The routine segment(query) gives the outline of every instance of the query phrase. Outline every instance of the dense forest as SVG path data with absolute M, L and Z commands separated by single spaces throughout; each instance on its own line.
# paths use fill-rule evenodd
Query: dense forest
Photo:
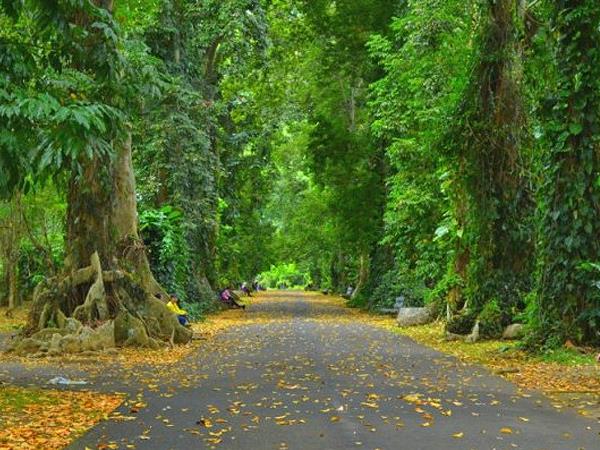
M 12 307 L 23 301 L 33 301 L 26 337 L 67 325 L 71 317 L 99 328 L 110 322 L 118 342 L 154 346 L 165 340 L 187 342 L 191 334 L 172 317 L 156 296 L 174 292 L 196 318 L 217 307 L 216 293 L 221 287 L 257 280 L 269 286 L 308 287 L 342 293 L 352 286 L 351 305 L 374 310 L 391 306 L 400 295 L 409 306 L 431 305 L 451 333 L 468 334 L 477 322 L 483 337 L 496 337 L 512 322 L 527 324 L 527 344 L 531 349 L 550 348 L 567 342 L 600 345 L 600 3 L 591 0 L 0 0 L 0 303 Z

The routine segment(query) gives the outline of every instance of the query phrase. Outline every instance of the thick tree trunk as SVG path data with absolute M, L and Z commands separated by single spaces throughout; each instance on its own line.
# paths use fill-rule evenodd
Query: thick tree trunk
M 69 184 L 67 199 L 66 256 L 65 267 L 68 272 L 89 265 L 92 254 L 98 251 L 103 267 L 115 266 L 115 242 L 111 233 L 111 220 L 114 210 L 113 183 L 109 157 L 102 160 L 96 157 L 89 161 L 82 161 L 83 170 L 81 175 L 74 174 Z
M 125 142 L 119 146 L 115 163 L 114 177 L 115 189 L 115 204 L 113 222 L 115 233 L 115 238 L 122 256 L 135 268 L 136 274 L 144 288 L 154 295 L 165 292 L 152 274 L 145 249 L 139 235 L 138 228 L 137 203 L 135 192 L 135 178 L 133 169 L 131 133 L 129 133 Z
M 531 209 L 529 194 L 525 185 L 519 154 L 522 143 L 524 121 L 521 86 L 522 60 L 519 25 L 523 18 L 519 2 L 515 0 L 488 0 L 483 9 L 480 53 L 461 110 L 455 139 L 459 155 L 455 200 L 455 217 L 464 233 L 460 238 L 454 258 L 454 272 L 462 283 L 450 290 L 447 304 L 449 316 L 459 311 L 461 316 L 454 321 L 461 324 L 474 321 L 486 304 L 494 300 L 502 311 L 502 318 L 493 320 L 507 322 L 511 320 L 510 311 L 521 303 L 521 293 L 527 289 L 532 247 L 520 229 L 526 226 L 526 215 Z M 482 324 L 482 333 L 495 332 L 505 323 L 496 323 L 488 331 Z
M 123 142 L 115 143 L 115 158 L 102 161 L 98 158 L 82 163 L 84 177 L 75 175 L 70 185 L 67 219 L 67 270 L 62 276 L 47 280 L 36 288 L 31 316 L 25 339 L 18 341 L 14 349 L 20 354 L 36 352 L 43 354 L 73 353 L 89 350 L 99 350 L 113 346 L 146 346 L 155 348 L 166 342 L 183 343 L 191 340 L 191 332 L 179 324 L 177 319 L 155 295 L 164 292 L 151 273 L 145 249 L 138 233 L 134 175 L 131 157 L 131 136 Z
M 117 345 L 159 346 L 161 342 L 188 342 L 191 338 L 191 332 L 180 325 L 176 317 L 155 295 L 163 291 L 151 274 L 144 246 L 138 236 L 134 177 L 131 159 L 131 136 L 122 141 L 113 137 L 117 130 L 113 130 L 112 155 L 83 152 L 78 156 L 79 170 L 72 171 L 67 195 L 68 205 L 67 216 L 65 273 L 46 280 L 36 287 L 29 323 L 22 339 L 16 342 L 13 349 L 21 355 L 34 352 L 54 354 L 98 350 Z M 73 67 L 78 70 L 106 75 L 109 60 L 98 60 L 98 47 L 106 44 L 106 49 L 114 51 L 112 38 L 105 42 L 106 34 L 103 28 L 95 25 L 98 16 L 91 16 L 85 7 L 73 6 L 71 21 L 88 31 L 85 38 L 73 50 Z M 113 6 L 112 0 L 93 0 L 93 4 L 111 14 Z M 104 91 L 100 100 L 107 101 L 111 94 Z M 103 58 L 119 58 L 116 54 L 103 54 Z

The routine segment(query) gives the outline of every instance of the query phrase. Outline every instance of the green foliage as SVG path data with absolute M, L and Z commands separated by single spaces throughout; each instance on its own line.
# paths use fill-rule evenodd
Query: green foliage
M 567 338 L 580 342 L 600 343 L 600 292 L 594 284 L 591 272 L 580 269 L 582 263 L 600 261 L 600 243 L 597 238 L 600 231 L 598 216 L 600 205 L 600 190 L 597 182 L 600 165 L 598 146 L 600 119 L 597 112 L 600 107 L 600 9 L 595 1 L 556 1 L 551 8 L 552 26 L 555 31 L 554 62 L 558 69 L 556 88 L 543 104 L 542 114 L 544 130 L 543 140 L 547 150 L 543 156 L 543 169 L 538 197 L 538 230 L 536 283 L 530 310 L 535 333 L 531 343 L 543 342 L 548 346 L 560 344 Z
M 460 308 L 465 302 L 472 310 L 479 311 L 498 302 L 501 309 L 508 312 L 516 306 L 523 306 L 522 295 L 529 287 L 532 239 L 529 218 L 531 214 L 530 194 L 523 174 L 529 169 L 522 164 L 521 154 L 525 141 L 522 97 L 518 76 L 521 70 L 519 6 L 514 0 L 502 0 L 484 4 L 481 9 L 480 30 L 477 37 L 477 50 L 473 59 L 473 70 L 447 136 L 444 141 L 455 158 L 452 165 L 454 214 L 459 227 L 465 231 L 457 244 L 452 267 L 464 281 L 464 290 L 457 293 L 452 308 Z
M 112 154 L 112 141 L 117 138 L 123 121 L 120 83 L 124 66 L 119 50 L 118 27 L 107 11 L 91 2 L 52 4 L 32 1 L 25 8 L 20 3 L 9 15 L 7 10 L 0 9 L 0 191 L 5 196 L 15 189 L 31 188 L 32 184 L 51 176 L 60 178 L 65 170 L 79 174 L 82 160 Z M 89 19 L 83 22 L 77 18 L 84 16 Z
M 310 276 L 308 272 L 297 267 L 295 263 L 282 263 L 275 266 L 273 265 L 269 270 L 261 273 L 257 277 L 260 284 L 269 288 L 283 288 L 303 287 L 309 285 L 311 282 Z
M 373 135 L 385 145 L 391 168 L 387 183 L 389 187 L 385 215 L 385 233 L 382 243 L 392 246 L 396 260 L 387 278 L 395 278 L 403 291 L 411 292 L 417 305 L 430 297 L 444 298 L 448 290 L 438 285 L 443 279 L 457 240 L 462 233 L 449 205 L 449 200 L 456 181 L 451 175 L 451 162 L 443 152 L 439 143 L 456 107 L 465 85 L 471 58 L 473 33 L 472 29 L 473 5 L 469 2 L 442 2 L 434 0 L 408 2 L 402 15 L 392 20 L 389 35 L 373 35 L 368 44 L 369 53 L 383 71 L 383 76 L 371 84 L 370 107 L 373 116 L 371 127 Z
M 53 270 L 60 269 L 62 266 L 64 258 L 64 247 L 61 235 L 55 237 L 56 241 L 52 243 L 50 249 L 43 249 L 48 252 L 48 255 L 42 253 L 38 247 L 34 246 L 30 240 L 24 240 L 20 248 L 20 254 L 18 262 L 19 283 L 20 295 L 25 299 L 31 299 L 35 287 L 47 276 L 49 271 L 48 262 L 48 256 L 53 264 Z
M 16 290 L 17 302 L 31 300 L 34 289 L 38 283 L 48 275 L 55 275 L 62 267 L 64 255 L 64 223 L 65 206 L 64 201 L 54 188 L 50 186 L 44 189 L 24 195 L 18 195 L 9 203 L 0 203 L 0 301 L 4 300 L 8 291 L 7 270 L 11 264 L 16 272 Z
M 496 299 L 491 299 L 490 301 L 486 302 L 478 316 L 478 320 L 480 321 L 480 333 L 482 337 L 489 338 L 500 338 L 505 327 L 507 324 L 506 317 L 510 318 L 510 314 L 505 314 Z
M 187 283 L 190 275 L 189 270 L 191 259 L 182 224 L 183 216 L 182 212 L 166 204 L 159 209 L 150 209 L 142 211 L 140 215 L 140 231 L 148 250 L 148 254 L 152 270 L 156 278 L 169 293 L 175 294 L 183 300 L 188 300 Z
M 557 363 L 563 365 L 591 365 L 595 364 L 595 359 L 593 355 L 587 354 L 583 354 L 576 350 L 562 347 L 558 348 L 552 348 L 545 351 L 540 355 L 540 359 L 545 362 L 552 363 Z
M 457 314 L 450 317 L 446 324 L 446 330 L 452 333 L 462 335 L 467 335 L 471 333 L 477 318 L 477 312 L 470 309 L 466 309 Z
M 555 347 L 567 340 L 600 344 L 599 234 L 600 186 L 599 138 L 600 82 L 600 8 L 594 0 L 520 2 L 516 0 L 295 1 L 217 0 L 182 2 L 174 0 L 124 0 L 108 10 L 105 2 L 1 1 L 0 6 L 0 196 L 11 200 L 0 205 L 3 281 L 15 260 L 24 297 L 41 277 L 61 268 L 66 207 L 62 197 L 92 166 L 99 190 L 82 191 L 86 206 L 109 199 L 115 150 L 124 134 L 131 132 L 142 233 L 154 273 L 168 291 L 178 294 L 193 317 L 200 317 L 215 305 L 213 289 L 220 283 L 254 279 L 258 273 L 268 286 L 309 284 L 344 292 L 349 285 L 357 289 L 351 303 L 367 308 L 388 307 L 402 294 L 409 305 L 433 305 L 441 316 L 449 312 L 448 330 L 465 334 L 478 319 L 482 336 L 495 337 L 515 318 L 525 319 L 532 328 L 531 346 Z
M 240 206 L 246 201 L 243 180 L 247 179 L 244 151 L 251 138 L 238 130 L 233 115 L 243 102 L 238 88 L 229 93 L 230 79 L 241 77 L 254 66 L 265 46 L 265 23 L 261 3 L 249 0 L 232 0 L 184 3 L 173 1 L 151 3 L 151 21 L 135 2 L 120 9 L 120 16 L 127 27 L 132 44 L 128 47 L 128 53 L 141 73 L 148 74 L 153 83 L 139 106 L 140 113 L 134 125 L 134 150 L 143 204 L 149 207 L 159 207 L 166 203 L 174 205 L 183 212 L 183 225 L 190 252 L 194 255 L 191 272 L 199 288 L 205 289 L 208 282 L 217 287 L 217 269 L 232 273 L 240 270 L 230 261 L 242 258 L 249 253 L 245 249 L 239 254 L 231 241 L 245 234 L 244 245 L 253 243 L 250 231 L 243 232 L 237 216 L 242 214 L 257 219 L 249 210 L 254 204 Z M 219 197 L 232 206 L 233 211 L 218 210 Z M 226 236 L 234 221 L 239 228 L 235 237 Z M 251 121 L 241 121 L 240 127 L 249 128 L 254 125 Z M 223 258 L 217 255 L 217 246 L 221 247 Z
M 218 310 L 218 303 L 214 301 L 212 302 L 205 301 L 203 302 L 196 302 L 180 301 L 180 307 L 187 312 L 187 316 L 189 320 L 193 322 L 197 322 L 202 320 L 210 313 Z

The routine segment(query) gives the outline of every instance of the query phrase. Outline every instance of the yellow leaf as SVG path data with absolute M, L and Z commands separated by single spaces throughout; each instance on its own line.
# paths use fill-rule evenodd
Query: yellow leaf
M 464 432 L 458 432 L 453 434 L 452 433 L 452 437 L 457 438 L 463 438 L 464 436 Z
M 500 429 L 500 432 L 504 434 L 512 434 L 513 432 L 513 430 L 509 427 L 504 427 Z
M 201 418 L 198 422 L 198 424 L 200 424 L 207 428 L 211 428 L 213 425 L 211 420 L 207 418 Z
M 373 402 L 361 402 L 361 405 L 367 407 L 375 409 L 378 408 L 378 404 L 377 404 Z

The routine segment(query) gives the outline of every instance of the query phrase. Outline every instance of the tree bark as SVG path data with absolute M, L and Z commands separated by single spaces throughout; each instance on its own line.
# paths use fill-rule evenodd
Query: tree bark
M 368 252 L 363 251 L 359 258 L 359 270 L 356 287 L 352 294 L 352 299 L 355 299 L 360 293 L 366 284 L 368 280 L 370 271 L 369 256 Z
M 110 341 L 118 345 L 131 345 L 157 347 L 163 342 L 183 343 L 190 341 L 192 333 L 178 323 L 177 319 L 155 295 L 165 292 L 155 279 L 150 269 L 145 248 L 139 237 L 134 176 L 131 151 L 131 134 L 123 142 L 114 142 L 115 158 L 95 158 L 82 162 L 84 176 L 73 174 L 68 195 L 67 234 L 67 261 L 65 273 L 41 283 L 36 289 L 33 306 L 25 339 L 17 342 L 14 350 L 20 354 L 35 352 L 72 352 L 83 351 L 89 347 L 89 336 L 101 324 L 104 334 L 108 325 L 114 335 Z M 58 349 L 54 348 L 49 340 L 55 334 L 66 333 L 68 328 L 70 332 L 59 340 Z M 70 318 L 84 327 L 75 332 L 67 325 Z M 91 330 L 81 335 L 81 329 Z
M 153 295 L 165 292 L 152 274 L 145 249 L 139 235 L 138 228 L 137 203 L 135 191 L 135 178 L 132 159 L 132 142 L 131 133 L 128 133 L 125 141 L 118 146 L 114 172 L 115 196 L 113 223 L 116 235 L 116 240 L 124 258 L 135 268 L 142 285 Z
M 15 308 L 19 302 L 18 281 L 18 262 L 20 255 L 20 244 L 22 229 L 22 219 L 21 195 L 18 191 L 9 204 L 9 213 L 4 226 L 4 231 L 1 242 L 5 269 L 4 279 L 6 284 L 6 297 L 5 302 L 9 311 Z

